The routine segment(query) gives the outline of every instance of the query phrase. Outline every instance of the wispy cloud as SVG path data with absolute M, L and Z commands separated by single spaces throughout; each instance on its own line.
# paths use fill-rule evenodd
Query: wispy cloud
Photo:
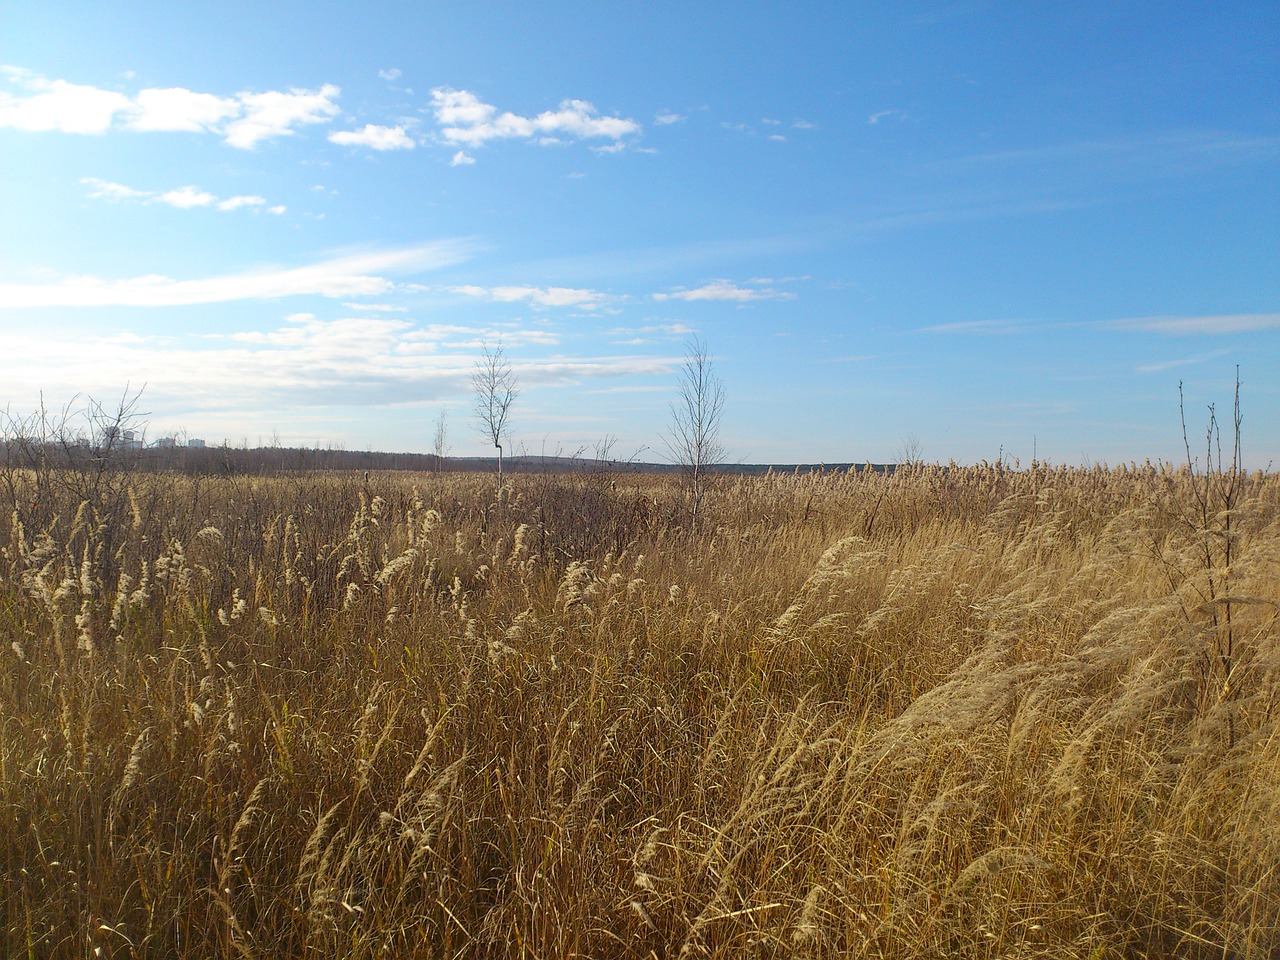
M 550 287 L 544 288 L 514 285 L 489 287 L 463 285 L 447 288 L 453 292 L 498 302 L 525 302 L 544 307 L 572 307 L 591 309 L 598 307 L 607 301 L 608 296 L 601 292 L 587 289 L 560 287 Z
M 349 309 L 365 312 L 382 313 L 405 313 L 409 311 L 409 308 L 404 306 L 387 304 L 365 304 L 346 302 L 342 305 Z
M 474 148 L 492 140 L 517 139 L 549 144 L 567 140 L 608 139 L 619 145 L 628 137 L 638 134 L 642 128 L 635 121 L 617 116 L 601 116 L 592 104 L 584 100 L 568 99 L 561 102 L 558 109 L 527 117 L 509 111 L 499 112 L 496 106 L 484 102 L 471 92 L 442 87 L 432 90 L 432 106 L 441 136 L 446 143 Z
M 1272 160 L 1280 155 L 1280 136 L 1256 136 L 1213 130 L 1199 130 L 1098 140 L 1083 140 L 974 154 L 927 165 L 925 169 L 969 169 L 986 168 L 1013 170 L 1024 167 L 1034 171 L 1039 178 L 1071 170 L 1101 171 L 1110 179 L 1187 176 L 1226 166 Z
M 127 333 L 106 336 L 52 337 L 44 330 L 0 328 L 0 355 L 22 357 L 23 365 L 6 371 L 6 388 L 16 403 L 36 402 L 41 390 L 67 396 L 80 392 L 101 396 L 118 392 L 120 382 L 145 382 L 152 409 L 222 413 L 227 434 L 237 435 L 266 405 L 368 407 L 413 403 L 469 394 L 469 378 L 482 345 L 500 338 L 509 345 L 554 346 L 556 338 L 545 331 L 515 328 L 418 325 L 401 318 L 349 316 L 330 320 L 299 312 L 288 316 L 271 328 L 210 336 L 182 335 L 150 336 Z M 665 356 L 590 356 L 525 358 L 516 367 L 522 383 L 549 387 L 668 374 L 675 363 Z
M 671 323 L 655 324 L 636 327 L 621 327 L 613 328 L 610 332 L 614 334 L 661 334 L 671 336 L 686 336 L 696 332 L 693 328 L 683 323 Z
M 287 91 L 242 92 L 226 97 L 179 88 L 146 88 L 131 96 L 122 92 L 45 77 L 19 67 L 4 67 L 3 72 L 19 93 L 0 90 L 0 126 L 26 131 L 102 134 L 114 129 L 142 132 L 206 132 L 221 135 L 228 145 L 249 150 L 266 140 L 292 135 L 301 126 L 329 122 L 340 113 L 336 101 L 341 89 L 328 83 L 314 90 L 293 87 Z
M 86 177 L 79 181 L 90 188 L 90 197 L 96 199 L 103 199 L 115 201 L 130 200 L 144 200 L 155 196 L 154 192 L 140 190 L 116 183 L 102 180 L 98 178 Z
M 877 125 L 881 120 L 898 114 L 898 111 L 891 109 L 886 109 L 874 113 L 869 116 L 866 121 L 868 125 Z
M 878 355 L 868 354 L 863 354 L 859 355 L 842 355 L 822 358 L 819 362 L 826 363 L 858 363 L 865 362 L 877 359 Z
M 610 334 L 624 338 L 613 341 L 619 345 L 632 346 L 648 345 L 657 342 L 690 336 L 696 332 L 693 328 L 683 323 L 654 324 L 635 327 L 618 327 L 611 330 Z
M 663 125 L 668 125 L 680 122 L 686 120 L 688 116 L 669 111 L 664 111 L 657 114 L 654 119 L 656 124 Z
M 89 188 L 90 198 L 121 202 L 162 203 L 179 209 L 214 208 L 226 212 L 244 208 L 253 209 L 265 208 L 269 213 L 282 214 L 287 210 L 283 205 L 268 206 L 265 198 L 258 195 L 238 195 L 222 199 L 200 188 L 189 185 L 164 191 L 148 191 L 90 177 L 81 179 L 81 183 Z
M 1231 355 L 1234 351 L 1230 349 L 1220 349 L 1195 356 L 1170 359 L 1145 363 L 1135 366 L 1135 371 L 1141 373 L 1154 373 L 1183 367 L 1199 365 Z
M 948 323 L 932 325 L 922 328 L 922 332 L 935 333 L 971 335 L 1007 335 L 1023 333 L 1033 329 L 1033 325 L 1025 321 L 1017 320 L 979 320 Z
M 695 289 L 677 288 L 667 293 L 653 293 L 652 298 L 659 301 L 673 300 L 692 301 L 725 301 L 744 302 L 764 300 L 778 300 L 793 299 L 796 295 L 792 292 L 776 290 L 768 287 L 756 289 L 741 287 L 728 280 L 716 280 Z
M 1128 318 L 1104 321 L 1099 325 L 1113 329 L 1151 332 L 1172 335 L 1224 335 L 1280 329 L 1280 313 L 1259 313 L 1255 314 L 1230 314 L 1187 316 L 1159 316 Z
M 377 151 L 410 150 L 415 148 L 416 142 L 408 136 L 403 125 L 393 127 L 368 124 L 358 131 L 336 131 L 328 135 L 329 142 L 345 146 L 364 146 Z
M 0 283 L 0 308 L 133 306 L 138 307 L 166 307 L 312 295 L 336 298 L 382 295 L 395 288 L 390 276 L 414 274 L 460 262 L 468 257 L 472 246 L 464 241 L 446 241 L 383 251 L 347 255 L 299 267 L 266 269 L 188 280 L 152 275 L 113 280 L 90 276 L 70 276 L 55 282 L 38 284 Z
M 1158 316 L 1136 317 L 1096 321 L 1078 321 L 1050 324 L 1026 320 L 1006 319 L 967 321 L 932 325 L 921 328 L 921 332 L 966 335 L 1010 335 L 1050 329 L 1087 328 L 1098 330 L 1143 332 L 1174 336 L 1220 336 L 1280 329 L 1280 313 L 1260 313 L 1256 314 L 1221 314 L 1186 316 Z

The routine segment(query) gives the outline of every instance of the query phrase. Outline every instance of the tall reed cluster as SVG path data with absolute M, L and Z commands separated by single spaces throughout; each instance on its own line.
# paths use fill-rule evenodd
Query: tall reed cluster
M 101 496 L 49 473 L 5 476 L 0 562 L 0 954 L 6 957 L 1080 957 L 1260 957 L 1280 955 L 1280 480 L 1243 474 L 1229 504 L 1203 504 L 1201 477 L 1171 468 L 952 467 L 720 479 L 693 534 L 675 480 L 631 476 L 517 476 L 495 502 L 491 477 L 392 474 L 218 479 L 156 475 L 108 477 Z

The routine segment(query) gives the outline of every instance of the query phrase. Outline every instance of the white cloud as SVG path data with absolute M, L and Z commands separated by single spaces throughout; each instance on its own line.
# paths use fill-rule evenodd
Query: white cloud
M 157 197 L 158 201 L 182 209 L 209 206 L 217 203 L 217 197 L 209 193 L 192 186 L 185 186 L 162 193 Z
M 150 88 L 139 91 L 125 124 L 126 128 L 138 131 L 187 131 L 194 132 L 217 131 L 223 122 L 241 113 L 241 104 L 235 98 L 223 98 L 210 94 L 197 93 L 183 88 Z
M 456 166 L 471 165 L 475 163 L 475 159 L 461 150 L 458 150 L 451 159 L 451 166 Z
M 222 211 L 229 211 L 245 207 L 256 207 L 264 205 L 266 202 L 265 198 L 255 195 L 238 195 L 217 202 L 217 208 Z
M 181 209 L 216 206 L 219 211 L 231 211 L 244 208 L 259 208 L 266 204 L 266 199 L 257 195 L 238 195 L 222 199 L 197 187 L 189 185 L 159 193 L 152 191 L 140 190 L 124 185 L 89 177 L 81 179 L 81 183 L 90 187 L 90 198 L 117 201 L 137 201 L 147 203 L 162 203 Z M 281 206 L 268 208 L 270 213 L 284 213 L 286 208 Z
M 795 293 L 775 290 L 771 288 L 757 289 L 742 288 L 727 280 L 716 280 L 696 289 L 677 289 L 667 293 L 656 293 L 652 295 L 654 300 L 713 301 L 729 301 L 742 302 L 764 300 L 794 299 Z
M 483 103 L 471 92 L 454 90 L 447 88 L 438 88 L 431 91 L 437 122 L 443 126 L 453 126 L 474 127 L 488 122 L 496 112 L 496 107 Z
M 154 274 L 112 281 L 90 276 L 68 277 L 53 283 L 33 284 L 0 284 L 0 308 L 136 306 L 141 307 L 178 306 L 313 295 L 337 298 L 384 295 L 395 287 L 387 275 L 409 275 L 461 262 L 470 254 L 469 244 L 458 241 L 447 241 L 384 251 L 348 255 L 300 267 L 267 269 L 183 281 Z
M 807 130 L 816 129 L 817 125 L 810 121 L 802 119 L 797 119 L 792 123 L 792 127 L 796 129 L 802 129 Z
M 299 126 L 328 122 L 340 112 L 335 100 L 341 89 L 328 83 L 316 90 L 292 88 L 288 91 L 242 92 L 227 98 L 177 87 L 142 89 L 133 98 L 121 92 L 46 78 L 21 68 L 5 67 L 3 72 L 25 92 L 17 95 L 0 90 L 0 126 L 27 131 L 55 131 L 84 134 L 101 134 L 117 128 L 141 132 L 178 131 L 215 133 L 223 136 L 226 144 L 250 150 L 266 139 L 292 135 Z
M 338 131 L 330 134 L 328 140 L 338 145 L 351 146 L 365 146 L 375 150 L 382 151 L 405 149 L 413 149 L 416 145 L 415 141 L 406 134 L 404 126 L 387 127 L 368 123 L 360 131 Z
M 389 313 L 403 313 L 408 312 L 408 308 L 403 306 L 383 304 L 364 304 L 349 302 L 344 302 L 343 306 L 349 309 L 366 312 Z
M 660 125 L 670 125 L 687 119 L 687 116 L 671 112 L 661 112 L 655 116 L 655 122 Z
M 545 143 L 556 143 L 561 138 L 587 139 L 604 138 L 620 142 L 626 137 L 639 133 L 641 127 L 635 121 L 614 116 L 600 116 L 592 104 L 584 100 L 569 99 L 562 101 L 557 110 L 544 112 L 534 117 L 526 117 L 510 112 L 499 113 L 496 107 L 481 100 L 470 91 L 436 87 L 432 92 L 433 107 L 440 132 L 446 143 L 475 147 L 493 139 L 522 139 Z
M 102 134 L 111 128 L 117 116 L 132 108 L 132 101 L 123 94 L 59 80 L 49 81 L 21 70 L 16 76 L 9 70 L 12 79 L 32 93 L 22 98 L 0 90 L 0 126 L 35 132 L 56 131 L 83 134 Z
M 287 210 L 286 206 L 282 205 L 274 205 L 267 208 L 267 213 L 274 215 L 283 215 Z
M 767 138 L 771 141 L 778 142 L 786 142 L 788 138 L 784 135 L 778 134 L 772 134 Z
M 228 124 L 225 130 L 225 143 L 245 149 L 253 149 L 261 140 L 293 134 L 296 126 L 328 122 L 340 112 L 334 100 L 340 93 L 340 87 L 326 83 L 319 90 L 311 91 L 294 88 L 289 92 L 273 91 L 258 94 L 242 93 L 237 96 L 244 110 L 244 115 Z
M 883 119 L 894 115 L 898 112 L 890 108 L 871 114 L 867 119 L 867 124 L 872 125 L 878 124 Z
M 594 308 L 607 301 L 607 296 L 601 292 L 585 289 L 558 287 L 541 288 L 529 286 L 507 286 L 485 287 L 465 285 L 450 287 L 451 291 L 469 296 L 485 298 L 497 302 L 528 302 L 537 306 Z
M 119 200 L 143 199 L 154 196 L 151 192 L 139 190 L 121 184 L 105 181 L 98 178 L 87 177 L 81 179 L 80 183 L 91 187 L 90 197 L 96 199 Z
M 384 70 L 380 70 L 378 75 L 382 79 L 389 82 L 399 79 L 402 74 L 401 70 L 398 68 L 391 68 Z

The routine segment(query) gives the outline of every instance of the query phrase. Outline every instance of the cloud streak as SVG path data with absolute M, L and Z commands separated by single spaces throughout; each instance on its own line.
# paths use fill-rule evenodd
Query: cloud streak
M 231 415 L 226 433 L 238 436 L 237 421 L 250 420 L 269 405 L 366 407 L 420 402 L 470 393 L 470 376 L 482 345 L 501 336 L 504 342 L 546 346 L 556 341 L 545 332 L 444 325 L 418 325 L 401 318 L 351 316 L 324 321 L 309 313 L 292 314 L 275 328 L 215 336 L 141 336 L 132 333 L 59 339 L 39 330 L 0 330 L 0 356 L 23 356 L 22 366 L 5 372 L 12 394 L 18 402 L 36 402 L 40 392 L 110 394 L 124 382 L 145 382 L 150 403 L 167 410 L 221 412 Z M 554 357 L 521 361 L 517 369 L 523 383 L 565 387 L 585 379 L 604 380 L 667 374 L 673 362 L 653 356 L 594 356 L 567 358 Z
M 503 303 L 525 302 L 544 307 L 575 307 L 585 309 L 593 309 L 602 305 L 608 298 L 606 294 L 594 290 L 562 287 L 503 286 L 485 287 L 470 285 L 464 285 L 447 288 L 453 292 Z
M 119 202 L 161 203 L 180 209 L 211 207 L 226 212 L 244 208 L 255 209 L 264 208 L 270 214 L 283 214 L 287 209 L 282 205 L 266 206 L 266 199 L 258 195 L 237 195 L 222 199 L 197 187 L 189 185 L 161 192 L 142 190 L 92 177 L 81 178 L 81 183 L 89 188 L 91 198 Z
M 967 321 L 932 325 L 921 328 L 921 332 L 968 335 L 1002 335 L 1027 333 L 1035 331 L 1075 328 L 1089 328 L 1117 332 L 1140 332 L 1160 334 L 1167 336 L 1223 336 L 1280 329 L 1280 313 L 1256 313 L 1252 314 L 1217 314 L 1186 316 L 1153 316 L 1048 324 L 1013 319 Z
M 652 294 L 653 299 L 659 301 L 677 300 L 686 301 L 726 301 L 742 303 L 754 301 L 794 299 L 796 295 L 790 292 L 767 288 L 755 289 L 740 287 L 728 280 L 715 280 L 701 287 L 690 289 L 678 288 L 669 292 Z
M 1102 326 L 1113 329 L 1160 333 L 1177 336 L 1200 335 L 1226 335 L 1280 329 L 1280 313 L 1259 313 L 1255 314 L 1225 314 L 1194 316 L 1161 316 L 1126 318 L 1102 322 Z
M 68 277 L 52 283 L 34 284 L 0 283 L 0 309 L 52 307 L 169 307 L 314 295 L 338 298 L 384 295 L 395 287 L 389 276 L 410 275 L 458 263 L 468 258 L 471 245 L 463 241 L 445 241 L 391 250 L 348 255 L 299 267 L 266 269 L 196 279 L 180 280 L 154 274 L 116 280 L 87 276 Z

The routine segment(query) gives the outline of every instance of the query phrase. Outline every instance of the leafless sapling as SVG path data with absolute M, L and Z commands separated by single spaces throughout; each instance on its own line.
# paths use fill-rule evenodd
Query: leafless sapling
M 696 338 L 687 344 L 685 360 L 678 374 L 678 396 L 670 405 L 671 420 L 664 441 L 672 460 L 682 467 L 692 502 L 692 529 L 696 532 L 703 509 L 709 478 L 708 469 L 724 460 L 725 451 L 720 439 L 720 432 L 725 400 L 723 383 L 715 373 L 714 364 L 705 342 Z
M 510 410 L 519 394 L 517 378 L 501 344 L 493 348 L 483 347 L 481 357 L 476 363 L 471 377 L 475 398 L 474 409 L 479 429 L 482 435 L 491 441 L 498 451 L 498 490 L 502 490 L 502 439 L 508 435 Z

